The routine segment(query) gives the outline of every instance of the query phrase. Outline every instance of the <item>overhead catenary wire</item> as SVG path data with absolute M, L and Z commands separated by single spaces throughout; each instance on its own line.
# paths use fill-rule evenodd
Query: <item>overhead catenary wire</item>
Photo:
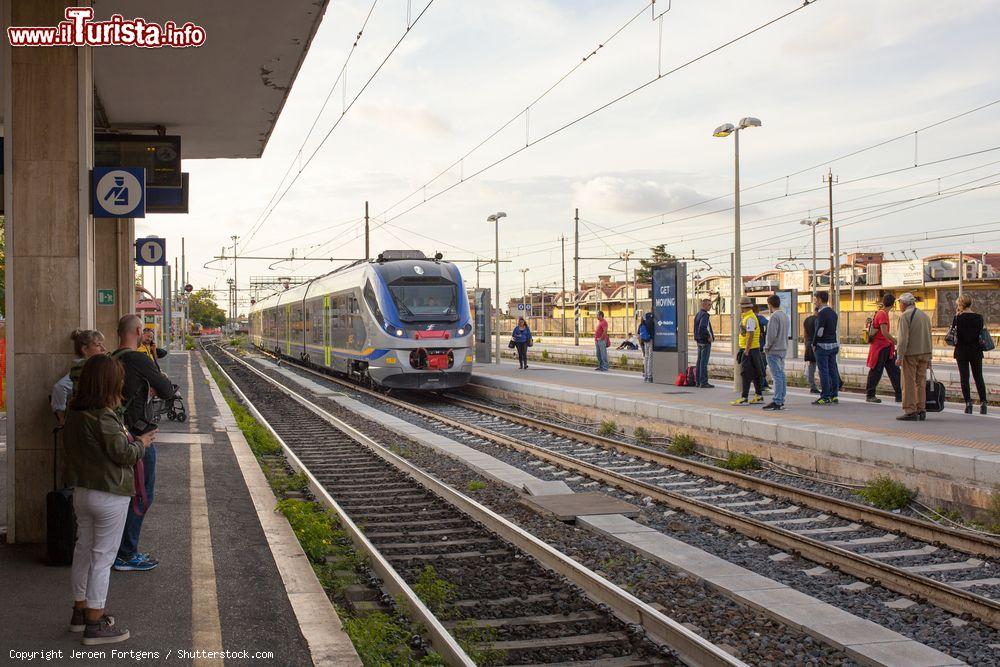
M 412 30 L 432 5 L 435 0 L 428 0 L 427 4 L 420 11 L 408 24 L 405 30 L 350 101 L 345 103 L 340 115 L 304 161 L 299 163 L 299 167 L 288 184 L 273 201 L 269 208 L 265 208 L 262 216 L 251 232 L 247 236 L 245 243 L 249 241 L 263 225 L 308 167 L 333 133 L 348 113 Z

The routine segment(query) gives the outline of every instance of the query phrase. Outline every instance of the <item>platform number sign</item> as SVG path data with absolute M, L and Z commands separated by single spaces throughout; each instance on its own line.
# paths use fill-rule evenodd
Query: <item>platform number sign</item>
M 148 237 L 136 239 L 136 264 L 140 266 L 166 266 L 166 239 L 157 237 Z
M 93 216 L 101 218 L 144 218 L 146 196 L 145 187 L 145 170 L 141 168 L 95 167 L 93 171 L 92 184 L 92 204 Z

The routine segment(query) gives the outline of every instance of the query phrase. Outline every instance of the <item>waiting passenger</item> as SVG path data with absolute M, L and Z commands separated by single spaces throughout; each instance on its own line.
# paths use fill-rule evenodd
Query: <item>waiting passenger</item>
M 815 353 L 812 342 L 815 332 L 817 308 L 814 306 L 812 313 L 805 318 L 803 322 L 803 340 L 805 349 L 804 356 L 804 360 L 807 364 L 807 379 L 811 394 L 820 394 L 821 392 L 816 383 L 816 377 L 817 367 Z
M 67 406 L 73 394 L 85 361 L 94 356 L 107 353 L 104 343 L 105 338 L 102 333 L 96 330 L 86 330 L 76 329 L 71 334 L 76 357 L 69 372 L 54 385 L 50 399 L 50 404 L 60 425 L 64 424 Z
M 653 383 L 652 367 L 653 339 L 655 331 L 655 321 L 652 312 L 647 312 L 643 318 L 639 328 L 639 336 L 644 358 L 644 381 Z
M 168 350 L 156 347 L 155 332 L 151 327 L 144 327 L 142 334 L 141 343 L 136 350 L 146 354 L 154 363 L 159 370 L 158 360 L 167 356 Z
M 983 373 L 983 361 L 984 355 L 981 336 L 985 326 L 983 316 L 972 311 L 972 298 L 966 293 L 957 298 L 957 313 L 951 326 L 955 329 L 955 345 L 954 354 L 958 367 L 966 414 L 973 414 L 970 385 L 970 371 L 975 382 L 980 402 L 980 414 L 987 414 L 987 393 Z
M 639 340 L 637 336 L 633 333 L 618 346 L 616 350 L 639 350 Z
M 760 342 L 761 331 L 759 321 L 755 312 L 753 301 L 749 297 L 743 296 L 740 301 L 742 313 L 738 342 L 739 346 L 738 361 L 740 366 L 742 390 L 740 398 L 730 404 L 744 406 L 753 403 L 763 403 L 761 380 L 763 373 L 763 361 Z M 749 398 L 749 391 L 752 384 L 755 390 L 754 398 Z
M 839 351 L 838 322 L 838 314 L 829 305 L 829 291 L 816 291 L 813 296 L 813 302 L 817 310 L 814 336 L 811 343 L 817 362 L 821 386 L 821 396 L 812 404 L 825 406 L 839 403 L 839 390 L 842 384 L 837 363 L 837 358 Z
M 882 403 L 876 394 L 884 369 L 894 390 L 895 402 L 901 402 L 900 368 L 896 365 L 896 339 L 890 332 L 890 325 L 889 314 L 895 302 L 895 297 L 891 294 L 885 294 L 882 299 L 881 306 L 872 320 L 869 333 L 869 350 L 866 366 L 869 370 L 867 379 L 866 394 L 866 401 L 872 403 Z
M 115 618 L 105 613 L 111 568 L 129 509 L 129 499 L 135 492 L 134 467 L 155 439 L 155 430 L 133 439 L 114 410 L 121 404 L 125 373 L 122 363 L 100 354 L 91 357 L 83 366 L 76 393 L 70 404 L 65 426 L 66 484 L 74 488 L 73 501 L 78 530 L 71 572 L 71 581 L 74 604 L 69 629 L 73 632 L 83 632 L 82 644 L 91 645 L 121 642 L 129 638 L 129 631 L 118 626 Z
M 772 402 L 764 406 L 763 410 L 783 411 L 787 390 L 785 371 L 785 359 L 787 352 L 787 341 L 790 330 L 790 320 L 789 315 L 780 309 L 781 301 L 777 295 L 773 294 L 767 298 L 770 316 L 763 348 L 766 362 L 771 371 L 774 382 L 774 397 Z
M 521 369 L 527 369 L 527 348 L 532 342 L 532 335 L 524 317 L 519 317 L 517 324 L 512 333 L 512 340 L 516 348 L 519 362 Z
M 597 311 L 597 322 L 594 335 L 596 354 L 598 365 L 595 370 L 606 372 L 609 370 L 608 347 L 610 344 L 610 337 L 608 333 L 608 323 L 602 311 Z
M 916 308 L 916 298 L 910 293 L 903 293 L 898 300 L 903 314 L 899 321 L 899 332 L 897 350 L 897 365 L 902 367 L 902 406 L 904 413 L 896 418 L 902 421 L 926 420 L 926 387 L 925 383 L 927 371 L 931 366 L 932 356 L 931 323 L 927 314 Z
M 122 362 L 125 370 L 123 420 L 129 431 L 135 437 L 154 431 L 156 427 L 147 413 L 150 395 L 154 394 L 163 400 L 173 398 L 176 392 L 169 379 L 154 364 L 148 355 L 137 350 L 142 334 L 142 322 L 136 314 L 127 314 L 120 319 L 118 325 L 119 347 L 111 356 Z M 114 563 L 114 569 L 121 571 L 147 571 L 157 566 L 158 562 L 149 555 L 138 551 L 138 544 L 143 520 L 154 499 L 156 456 L 156 447 L 149 447 L 143 457 L 143 480 L 146 496 L 144 507 L 137 507 L 134 498 L 130 507 L 121 540 L 118 556 Z
M 712 304 L 711 299 L 705 298 L 700 301 L 700 308 L 694 319 L 694 339 L 697 345 L 696 372 L 696 386 L 700 388 L 715 388 L 708 381 L 709 377 L 708 370 L 712 344 L 715 338 L 711 323 L 710 311 Z

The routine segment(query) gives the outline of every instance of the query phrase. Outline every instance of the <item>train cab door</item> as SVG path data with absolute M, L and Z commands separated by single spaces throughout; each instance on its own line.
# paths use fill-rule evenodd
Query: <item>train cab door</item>
M 330 317 L 331 303 L 329 294 L 324 297 L 322 320 L 323 332 L 324 362 L 325 367 L 329 368 L 331 364 L 331 354 Z

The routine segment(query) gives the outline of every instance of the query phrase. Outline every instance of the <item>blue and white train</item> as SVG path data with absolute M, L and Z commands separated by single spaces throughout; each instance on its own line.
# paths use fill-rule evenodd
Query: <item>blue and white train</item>
M 421 251 L 384 251 L 376 260 L 358 262 L 252 304 L 249 321 L 250 341 L 259 348 L 364 382 L 387 388 L 434 390 L 459 387 L 470 381 L 473 358 L 470 309 L 460 272 L 454 264 L 440 260 L 440 254 L 429 260 Z

